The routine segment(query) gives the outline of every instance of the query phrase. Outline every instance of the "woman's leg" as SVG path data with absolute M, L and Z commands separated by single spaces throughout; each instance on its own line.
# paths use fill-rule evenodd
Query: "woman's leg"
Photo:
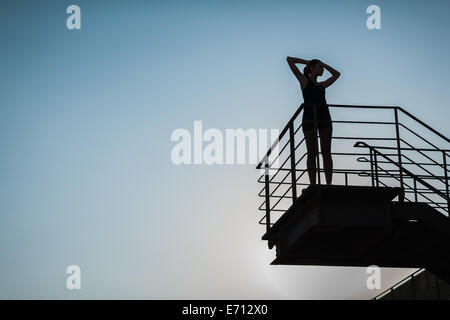
M 311 185 L 315 185 L 316 183 L 316 160 L 317 152 L 316 143 L 317 145 L 316 137 L 314 133 L 314 132 L 313 128 L 312 130 L 308 130 L 304 132 L 307 150 L 307 171 Z
M 332 128 L 319 128 L 320 138 L 321 150 L 323 162 L 325 174 L 326 182 L 329 186 L 332 182 L 332 177 L 333 165 L 331 153 L 332 132 Z

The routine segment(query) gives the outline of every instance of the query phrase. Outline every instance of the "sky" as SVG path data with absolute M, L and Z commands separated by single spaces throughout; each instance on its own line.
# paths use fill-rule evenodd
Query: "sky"
M 260 224 L 258 171 L 253 164 L 205 165 L 174 165 L 170 153 L 175 144 L 170 138 L 174 129 L 183 128 L 193 132 L 194 120 L 202 120 L 204 128 L 235 128 L 282 129 L 303 100 L 299 85 L 286 63 L 286 55 L 307 59 L 318 58 L 341 72 L 341 76 L 327 91 L 327 102 L 336 104 L 399 105 L 449 137 L 450 102 L 448 43 L 450 1 L 242 1 L 229 0 L 189 1 L 87 0 L 29 1 L 15 0 L 0 3 L 0 242 L 0 299 L 369 299 L 400 280 L 414 269 L 383 269 L 381 290 L 367 290 L 365 267 L 270 266 L 275 254 L 261 238 L 265 230 Z M 66 285 L 66 267 L 77 264 L 81 269 L 81 290 L 67 290 Z M 71 3 L 81 7 L 81 30 L 68 30 L 66 9 Z M 366 9 L 373 3 L 381 8 L 381 30 L 368 30 Z

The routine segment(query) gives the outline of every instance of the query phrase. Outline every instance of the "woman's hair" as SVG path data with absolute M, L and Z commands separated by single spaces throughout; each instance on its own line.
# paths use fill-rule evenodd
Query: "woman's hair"
M 303 71 L 305 76 L 309 79 L 310 71 L 310 67 L 315 65 L 319 62 L 321 61 L 317 59 L 313 59 L 305 66 Z

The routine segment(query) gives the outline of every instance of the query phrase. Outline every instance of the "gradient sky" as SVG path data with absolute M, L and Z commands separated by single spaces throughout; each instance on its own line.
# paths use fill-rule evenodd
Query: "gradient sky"
M 171 134 L 177 128 L 193 129 L 193 120 L 202 120 L 204 128 L 283 128 L 302 100 L 300 89 L 285 60 L 288 55 L 307 59 L 318 58 L 340 71 L 341 78 L 327 90 L 327 102 L 339 104 L 400 105 L 449 137 L 450 102 L 449 71 L 450 1 L 237 1 L 233 0 L 185 1 L 92 1 L 82 0 L 28 1 L 0 1 L 0 145 L 1 149 L 0 174 L 0 298 L 201 299 L 366 299 L 376 294 L 366 288 L 365 268 L 269 266 L 275 255 L 261 239 L 265 229 L 259 225 L 258 172 L 253 165 L 173 165 L 170 156 L 172 147 Z M 82 291 L 70 291 L 65 287 L 66 267 L 72 264 L 80 265 L 82 272 Z M 82 30 L 66 29 L 66 9 L 71 3 L 81 6 Z M 373 3 L 381 7 L 382 30 L 368 30 L 366 8 Z M 383 269 L 382 285 L 385 289 L 409 273 L 412 269 Z

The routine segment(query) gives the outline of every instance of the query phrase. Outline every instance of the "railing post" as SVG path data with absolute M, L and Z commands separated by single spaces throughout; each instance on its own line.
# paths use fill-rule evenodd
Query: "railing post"
M 315 104 L 313 105 L 314 123 L 314 135 L 316 147 L 316 163 L 317 161 L 316 167 L 318 180 L 317 181 L 319 185 L 321 184 L 320 173 L 320 163 L 319 150 L 319 146 L 317 130 L 318 130 L 317 123 L 317 114 L 316 109 L 317 105 Z
M 267 163 L 265 163 L 265 193 L 266 211 L 266 231 L 269 231 L 270 227 L 270 199 L 269 180 L 269 164 Z
M 295 163 L 296 165 L 295 156 L 295 149 L 294 128 L 294 122 L 291 122 L 289 129 L 290 143 L 290 150 L 291 170 L 291 177 L 292 185 L 291 183 L 292 192 L 292 196 L 293 204 L 297 198 L 296 187 L 296 172 Z
M 447 151 L 442 151 L 443 155 L 444 174 L 445 179 L 446 193 L 447 201 L 447 205 L 448 215 L 450 219 L 450 208 L 449 191 L 448 176 L 447 169 L 446 152 Z
M 369 148 L 370 156 L 370 161 L 371 177 L 372 187 L 376 186 L 375 185 L 374 180 L 375 182 L 374 177 L 373 158 L 373 152 L 371 148 Z
M 417 183 L 415 178 L 413 178 L 414 188 L 415 202 L 418 202 L 418 198 L 417 187 Z
M 400 177 L 400 185 L 403 190 L 404 185 L 403 184 L 403 176 L 402 165 L 401 150 L 400 135 L 399 128 L 398 113 L 398 109 L 397 107 L 394 109 L 395 123 L 396 136 L 397 148 L 398 162 Z M 399 197 L 399 201 L 402 202 L 404 201 L 404 195 Z
M 374 161 L 375 171 L 375 175 L 376 187 L 379 187 L 379 182 L 378 171 L 377 156 L 377 152 L 378 151 L 374 150 Z

